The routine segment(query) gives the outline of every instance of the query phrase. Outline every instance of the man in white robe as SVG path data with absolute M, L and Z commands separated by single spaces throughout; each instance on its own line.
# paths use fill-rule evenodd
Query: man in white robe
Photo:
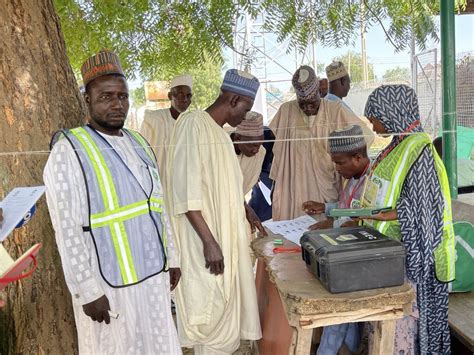
M 173 131 L 167 165 L 168 193 L 183 275 L 179 285 L 176 290 L 177 320 L 180 341 L 183 346 L 194 348 L 195 354 L 231 354 L 239 348 L 240 339 L 255 340 L 261 338 L 261 333 L 254 278 L 248 248 L 241 172 L 231 139 L 222 127 L 226 123 L 234 127 L 240 123 L 251 108 L 259 85 L 259 81 L 250 74 L 231 69 L 226 72 L 219 97 L 208 109 L 184 114 L 177 122 Z
M 144 119 L 140 128 L 140 133 L 145 137 L 152 147 L 157 159 L 158 165 L 163 178 L 165 169 L 167 150 L 174 125 L 179 116 L 188 109 L 192 101 L 192 76 L 184 74 L 176 77 L 171 80 L 168 96 L 170 103 L 170 108 L 155 110 L 145 110 Z
M 357 124 L 362 127 L 369 147 L 373 140 L 374 135 L 368 127 L 354 114 L 343 107 L 341 103 L 320 99 L 318 78 L 312 68 L 307 66 L 302 66 L 295 73 L 293 77 L 293 85 L 298 99 L 281 105 L 269 126 L 276 138 L 273 149 L 274 157 L 270 177 L 274 182 L 272 206 L 272 218 L 277 221 L 291 219 L 301 216 L 305 213 L 301 205 L 306 201 L 311 200 L 325 202 L 333 202 L 337 201 L 341 187 L 341 179 L 335 169 L 328 150 L 327 140 L 330 132 L 340 129 L 352 124 Z
M 162 210 L 163 230 L 167 235 L 166 255 L 169 272 L 160 272 L 120 287 L 114 287 L 105 279 L 103 265 L 99 262 L 107 257 L 92 238 L 90 209 L 92 201 L 102 197 L 90 194 L 91 186 L 85 184 L 84 162 L 80 163 L 78 152 L 73 149 L 70 138 L 64 138 L 54 145 L 44 171 L 47 201 L 64 272 L 66 282 L 72 297 L 80 354 L 182 354 L 171 312 L 170 291 L 179 281 L 180 273 L 171 230 L 166 212 Z M 122 130 L 129 106 L 127 84 L 117 56 L 110 52 L 102 52 L 86 61 L 82 69 L 86 89 L 85 98 L 91 117 L 87 129 L 108 144 L 115 151 L 122 163 L 122 171 L 132 174 L 143 191 L 153 191 L 153 195 L 161 189 L 159 180 L 153 179 L 143 160 L 139 156 L 130 135 Z M 149 262 L 146 251 L 134 250 L 135 262 Z M 128 231 L 130 237 L 134 231 Z
M 251 191 L 253 186 L 258 182 L 266 152 L 265 148 L 262 145 L 264 139 L 263 122 L 263 116 L 256 112 L 252 111 L 247 114 L 245 119 L 237 126 L 235 131 L 231 133 L 231 138 L 234 143 L 234 149 L 238 159 L 243 178 L 243 187 L 244 197 Z M 262 236 L 266 236 L 267 234 L 259 218 L 253 209 L 245 202 L 245 208 L 247 220 L 251 229 L 248 232 L 250 242 L 253 238 L 253 234 L 258 229 Z

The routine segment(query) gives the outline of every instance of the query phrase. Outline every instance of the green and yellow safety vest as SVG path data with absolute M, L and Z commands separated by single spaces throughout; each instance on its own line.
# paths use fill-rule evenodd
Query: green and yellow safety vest
M 452 222 L 451 201 L 448 179 L 444 165 L 434 148 L 427 133 L 418 133 L 407 137 L 400 143 L 369 173 L 362 197 L 362 207 L 390 207 L 396 210 L 396 205 L 401 193 L 405 179 L 411 168 L 427 145 L 432 150 L 435 162 L 435 166 L 444 199 L 443 225 L 443 234 L 441 242 L 434 252 L 436 275 L 439 280 L 445 282 L 452 281 L 455 277 L 455 242 Z M 370 224 L 379 231 L 393 239 L 400 240 L 401 236 L 399 220 L 387 221 L 379 221 L 365 220 L 364 223 Z
M 61 131 L 61 136 L 70 142 L 80 163 L 86 185 L 89 209 L 89 225 L 82 228 L 92 236 L 96 250 L 101 274 L 105 281 L 112 287 L 121 287 L 136 284 L 167 269 L 167 247 L 166 224 L 162 215 L 163 198 L 161 184 L 154 154 L 145 140 L 136 132 L 123 130 L 130 140 L 143 166 L 148 172 L 152 183 L 149 191 L 145 191 L 119 155 L 101 135 L 89 126 Z

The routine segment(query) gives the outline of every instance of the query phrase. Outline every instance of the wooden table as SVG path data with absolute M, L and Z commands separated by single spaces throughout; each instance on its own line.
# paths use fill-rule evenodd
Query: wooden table
M 263 336 L 259 343 L 259 352 L 264 355 L 295 354 L 310 354 L 313 328 L 351 322 L 374 322 L 375 335 L 372 350 L 372 354 L 393 354 L 395 321 L 410 313 L 412 301 L 416 295 L 408 284 L 396 287 L 337 294 L 330 294 L 315 277 L 307 270 L 300 253 L 273 253 L 275 238 L 282 238 L 269 232 L 269 237 L 257 239 L 252 242 L 252 249 L 258 259 L 256 281 L 260 316 Z M 293 243 L 284 239 L 284 247 L 296 247 Z
M 449 324 L 453 335 L 465 346 L 474 353 L 474 292 L 470 292 L 466 293 L 451 293 L 449 297 Z

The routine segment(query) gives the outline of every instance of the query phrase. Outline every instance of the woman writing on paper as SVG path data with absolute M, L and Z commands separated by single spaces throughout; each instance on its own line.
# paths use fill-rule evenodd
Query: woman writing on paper
M 416 304 L 411 315 L 397 322 L 394 349 L 394 354 L 444 354 L 450 352 L 450 337 L 448 323 L 448 282 L 454 279 L 454 235 L 452 227 L 451 201 L 446 171 L 427 134 L 423 132 L 420 121 L 418 101 L 414 90 L 405 85 L 388 85 L 377 88 L 369 97 L 365 109 L 365 115 L 373 125 L 373 129 L 376 133 L 384 135 L 393 135 L 392 141 L 378 156 L 370 169 L 362 198 L 362 207 L 393 207 L 392 211 L 376 215 L 370 220 L 363 221 L 391 238 L 399 240 L 405 245 L 407 255 L 406 262 L 406 272 L 408 280 L 412 283 L 417 293 Z

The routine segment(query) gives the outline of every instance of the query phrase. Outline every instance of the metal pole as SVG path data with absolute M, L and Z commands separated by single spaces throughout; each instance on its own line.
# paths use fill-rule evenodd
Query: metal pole
M 361 43 L 362 61 L 363 83 L 363 87 L 367 89 L 368 75 L 367 55 L 366 50 L 366 37 L 365 39 L 366 34 L 365 13 L 365 4 L 363 0 L 361 0 Z
M 440 0 L 441 40 L 442 76 L 442 116 L 443 138 L 443 158 L 446 168 L 449 181 L 449 185 L 452 198 L 457 199 L 457 155 L 456 132 L 456 78 L 455 55 L 455 20 L 454 9 L 455 7 L 454 0 Z
M 416 42 L 414 33 L 413 28 L 413 24 L 411 27 L 411 43 L 410 47 L 411 61 L 411 76 L 412 88 L 414 88 L 418 95 L 417 80 L 417 64 L 415 54 L 416 56 Z M 437 64 L 435 60 L 435 68 Z

